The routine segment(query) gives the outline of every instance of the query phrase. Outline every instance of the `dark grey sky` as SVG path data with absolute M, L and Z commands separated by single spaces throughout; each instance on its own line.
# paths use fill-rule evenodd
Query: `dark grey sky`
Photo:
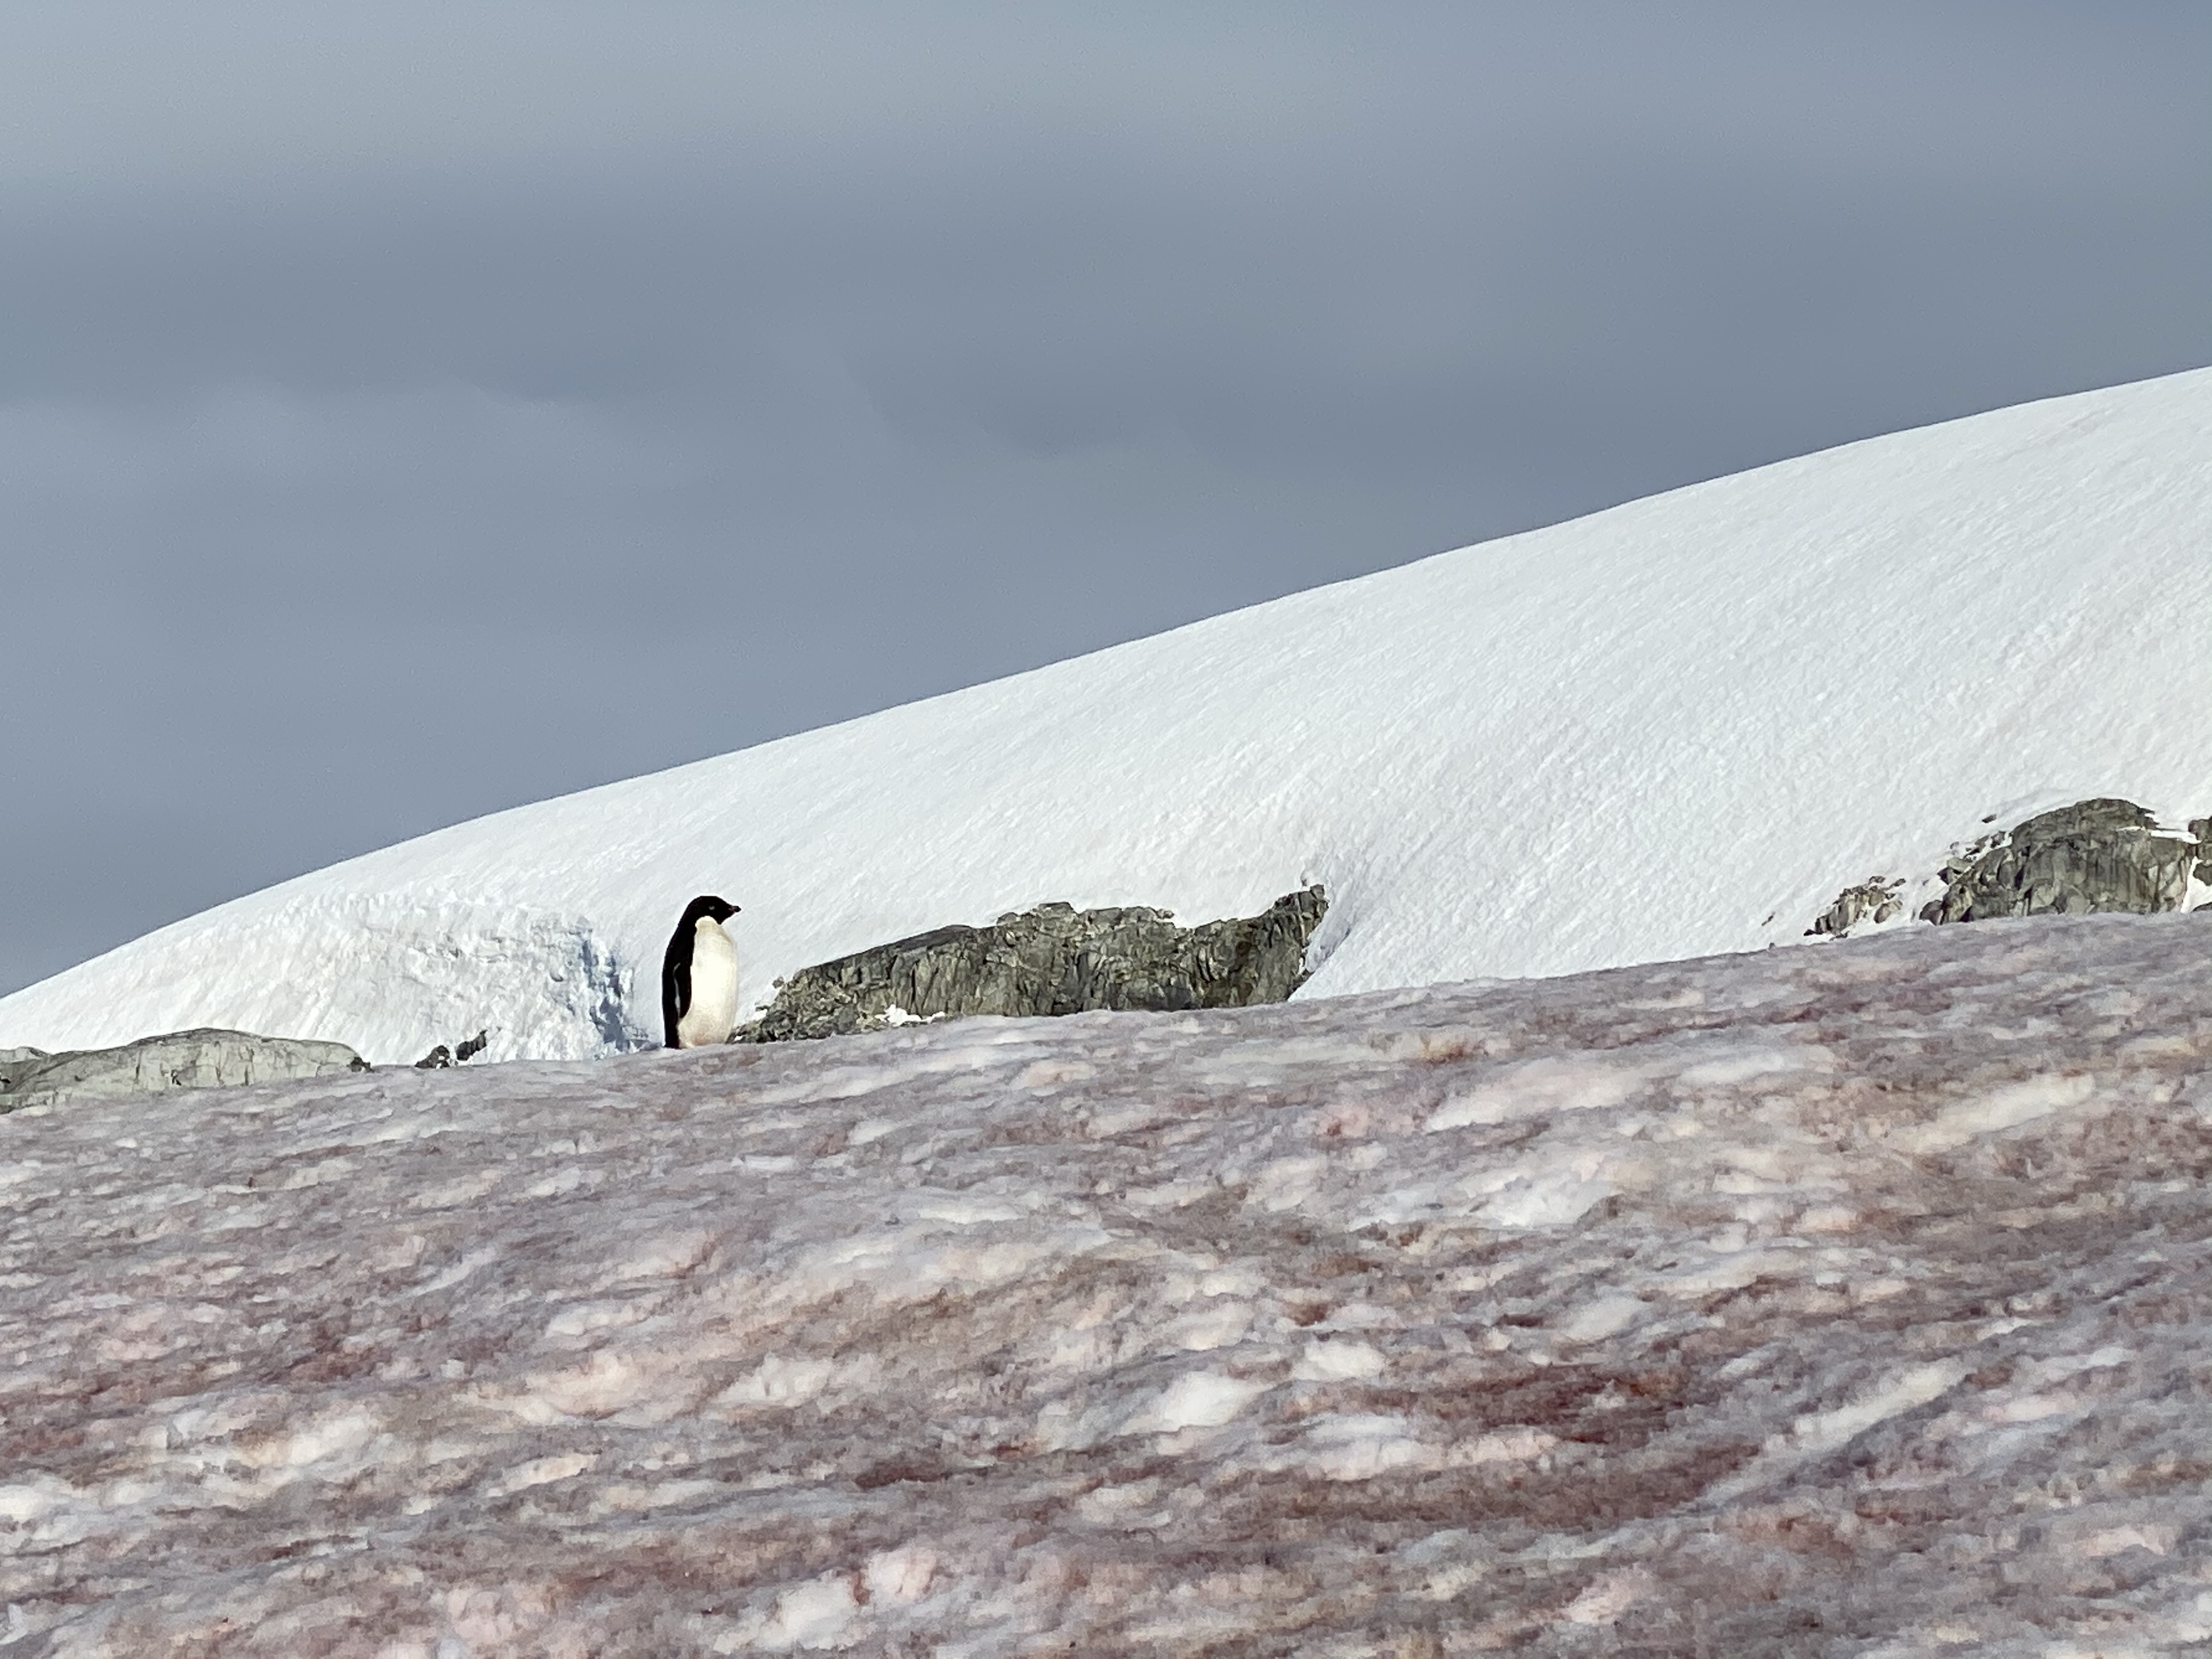
M 2212 6 L 2173 3 L 1318 4 L 69 4 L 0 11 L 0 990 L 231 896 L 444 823 L 971 684 L 1273 596 L 1854 437 L 2212 360 Z

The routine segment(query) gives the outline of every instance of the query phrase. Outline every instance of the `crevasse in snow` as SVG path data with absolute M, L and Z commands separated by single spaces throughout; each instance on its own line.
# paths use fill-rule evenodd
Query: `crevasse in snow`
M 744 750 L 453 827 L 220 906 L 0 1000 L 0 1045 L 87 1046 L 197 1024 L 340 1040 L 388 1061 L 489 1025 L 492 1057 L 581 1055 L 623 1048 L 652 1028 L 658 956 L 672 920 L 696 891 L 732 897 L 748 1003 L 793 968 L 946 921 L 981 920 L 1039 900 L 1165 904 L 1188 921 L 1252 911 L 1303 880 L 1324 882 L 1334 903 L 1305 995 L 1489 975 L 1543 975 L 1795 941 L 1841 884 L 1874 874 L 1923 875 L 1982 823 L 2091 794 L 2127 795 L 2168 817 L 2212 811 L 2212 746 L 2196 738 L 2212 695 L 2212 371 L 2196 371 L 1851 444 L 1270 603 L 1030 672 Z

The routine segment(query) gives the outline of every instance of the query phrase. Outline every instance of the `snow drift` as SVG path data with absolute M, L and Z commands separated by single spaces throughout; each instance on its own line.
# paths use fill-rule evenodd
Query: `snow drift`
M 2099 794 L 2139 800 L 2172 823 L 2212 811 L 2212 371 L 2197 371 L 1850 445 L 1293 597 L 1017 677 L 711 760 L 461 824 L 220 906 L 0 1001 L 0 1043 L 85 1048 L 198 1024 L 341 1041 L 385 1061 L 491 1026 L 491 1058 L 586 1056 L 624 1048 L 653 1030 L 658 955 L 674 916 L 696 891 L 734 898 L 750 1006 L 793 968 L 951 921 L 978 921 L 1042 900 L 1167 905 L 1188 921 L 1253 913 L 1287 890 L 1320 881 L 1332 899 L 1307 997 L 1483 975 L 1547 975 L 1795 941 L 1846 881 L 1928 872 L 1984 821 Z

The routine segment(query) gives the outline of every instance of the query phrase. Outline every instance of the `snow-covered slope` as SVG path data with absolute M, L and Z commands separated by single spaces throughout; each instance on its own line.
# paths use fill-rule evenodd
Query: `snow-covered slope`
M 2124 794 L 2171 817 L 2212 811 L 2212 371 L 2200 371 L 1892 435 L 1723 479 L 1248 610 L 1039 671 L 714 759 L 459 825 L 234 902 L 0 1000 L 0 1045 L 88 1046 L 198 1024 L 340 1040 L 391 1060 L 489 1025 L 492 1057 L 590 1055 L 651 1032 L 659 947 L 687 898 L 713 890 L 735 899 L 749 1001 L 793 967 L 948 921 L 978 921 L 1041 899 L 1166 904 L 1188 921 L 1252 910 L 1303 880 L 1324 882 L 1334 902 L 1307 995 L 1486 975 L 1541 975 L 1793 941 L 1844 882 L 1924 871 L 1984 820 L 2094 793 Z

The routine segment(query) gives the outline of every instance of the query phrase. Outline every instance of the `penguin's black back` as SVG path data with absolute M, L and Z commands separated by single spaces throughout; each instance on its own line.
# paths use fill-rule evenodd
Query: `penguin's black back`
M 740 908 L 714 895 L 702 895 L 690 901 L 669 941 L 664 957 L 661 998 L 665 1047 L 679 1048 L 678 1026 L 690 1004 L 690 971 L 696 925 L 702 918 L 712 917 L 719 925 Z

